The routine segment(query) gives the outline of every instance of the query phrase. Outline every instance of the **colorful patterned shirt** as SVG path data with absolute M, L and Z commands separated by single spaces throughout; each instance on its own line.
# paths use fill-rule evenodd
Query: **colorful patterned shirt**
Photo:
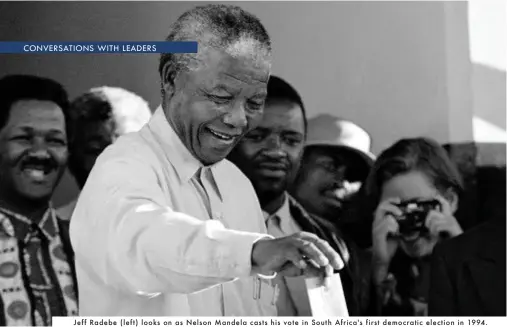
M 48 209 L 39 223 L 35 224 L 28 218 L 0 207 L 0 325 L 11 326 L 52 326 L 52 316 L 77 316 L 76 284 L 72 269 L 72 265 L 65 250 L 62 236 L 59 224 L 53 209 Z

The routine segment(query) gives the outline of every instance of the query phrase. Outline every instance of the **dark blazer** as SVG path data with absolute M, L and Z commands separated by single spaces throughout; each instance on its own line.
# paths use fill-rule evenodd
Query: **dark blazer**
M 436 247 L 433 253 L 431 273 L 430 296 L 428 306 L 428 312 L 430 316 L 506 316 L 506 216 L 500 217 L 482 224 L 453 239 L 447 241 Z
M 358 248 L 353 242 L 346 239 L 333 225 L 322 218 L 309 214 L 296 200 L 289 196 L 289 206 L 290 214 L 298 224 L 304 231 L 312 233 L 325 240 L 340 254 L 345 263 L 345 267 L 340 272 L 340 276 L 349 313 L 349 316 L 358 316 L 365 315 L 369 305 L 370 285 L 370 264 L 371 260 L 368 253 Z

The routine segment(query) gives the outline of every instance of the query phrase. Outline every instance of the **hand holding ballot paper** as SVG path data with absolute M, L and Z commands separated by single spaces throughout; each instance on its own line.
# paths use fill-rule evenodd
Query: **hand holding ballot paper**
M 335 252 L 327 242 L 310 233 L 302 232 L 276 239 L 262 239 L 255 244 L 252 253 L 252 264 L 264 274 L 269 275 L 276 272 L 285 277 L 291 277 L 299 276 L 303 277 L 301 287 L 306 289 L 303 293 L 297 292 L 301 296 L 307 296 L 312 316 L 349 316 L 339 274 L 334 274 L 335 270 L 343 269 L 344 265 L 342 258 Z M 299 282 L 291 278 L 287 278 L 286 283 L 290 290 Z
M 348 317 L 349 315 L 340 277 L 340 274 L 335 274 L 329 278 L 329 284 L 327 287 L 323 286 L 319 278 L 312 278 L 306 279 L 306 285 L 311 309 L 313 317 Z
M 343 268 L 344 264 L 339 254 L 325 241 L 310 233 L 300 232 L 289 236 L 276 239 L 262 239 L 256 242 L 252 251 L 252 263 L 263 275 L 271 275 L 274 273 L 279 273 L 285 276 L 290 277 L 299 276 L 303 275 L 307 277 L 318 277 L 323 278 L 323 284 L 328 286 L 334 270 L 339 270 Z

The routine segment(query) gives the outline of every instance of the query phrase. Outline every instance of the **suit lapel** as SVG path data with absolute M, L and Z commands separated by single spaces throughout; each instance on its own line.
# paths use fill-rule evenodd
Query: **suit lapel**
M 289 201 L 289 210 L 292 217 L 301 228 L 304 231 L 315 234 L 319 236 L 320 232 L 318 228 L 301 206 L 289 195 L 287 194 Z
M 58 218 L 57 220 L 58 222 L 63 248 L 66 255 L 69 259 L 69 262 L 73 280 L 74 280 L 75 286 L 76 298 L 78 298 L 77 276 L 75 267 L 74 254 L 71 243 L 70 239 L 69 230 L 70 223 Z
M 311 215 L 294 199 L 288 195 L 289 197 L 289 206 L 291 215 L 293 218 L 304 231 L 312 233 L 316 235 L 320 238 L 328 242 L 342 257 L 342 258 L 347 266 L 350 259 L 350 254 L 347 245 L 338 232 L 331 224 L 326 225 L 322 219 L 316 216 Z
M 288 195 L 289 197 L 289 206 L 291 215 L 293 218 L 304 231 L 312 233 L 325 240 L 340 254 L 345 263 L 345 268 L 340 271 L 340 276 L 342 280 L 342 285 L 346 300 L 350 316 L 355 316 L 359 314 L 358 301 L 355 294 L 354 287 L 357 282 L 352 274 L 350 263 L 350 255 L 347 246 L 343 240 L 338 238 L 334 233 L 334 229 L 329 229 L 323 225 L 318 217 L 312 216 L 294 199 Z

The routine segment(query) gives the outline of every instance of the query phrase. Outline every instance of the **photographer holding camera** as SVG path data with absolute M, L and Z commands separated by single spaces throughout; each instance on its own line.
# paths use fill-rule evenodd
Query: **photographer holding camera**
M 416 316 L 427 315 L 427 301 L 429 289 L 430 267 L 430 256 L 436 244 L 444 239 L 454 237 L 463 232 L 454 215 L 457 208 L 459 195 L 462 190 L 462 183 L 460 175 L 442 147 L 433 140 L 422 138 L 400 140 L 382 153 L 375 164 L 366 182 L 365 193 L 368 205 L 374 217 L 372 231 L 372 274 L 376 292 L 375 314 L 386 316 Z

